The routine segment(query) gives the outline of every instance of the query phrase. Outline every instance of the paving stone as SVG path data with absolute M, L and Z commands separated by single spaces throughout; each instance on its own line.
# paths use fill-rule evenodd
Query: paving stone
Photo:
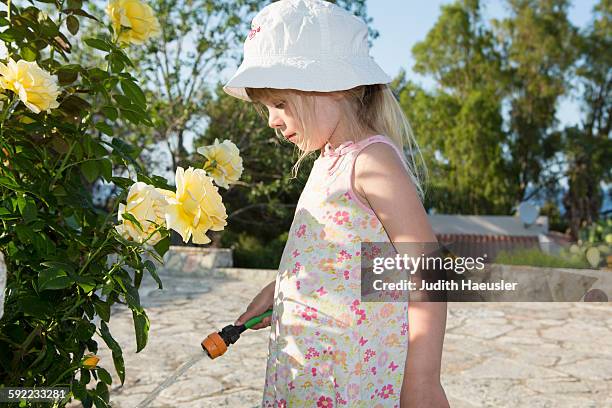
M 471 368 L 464 371 L 464 374 L 470 377 L 483 379 L 486 378 L 492 379 L 502 377 L 508 379 L 543 378 L 551 378 L 562 377 L 564 374 L 549 369 L 508 359 L 493 357 L 486 360 Z
M 590 359 L 579 361 L 570 365 L 559 365 L 555 368 L 559 370 L 572 375 L 578 378 L 583 378 L 597 380 L 612 380 L 612 359 L 596 358 L 590 358 Z
M 474 319 L 474 321 L 453 329 L 450 331 L 455 334 L 463 334 L 467 336 L 471 336 L 484 339 L 491 339 L 499 337 L 513 330 L 514 326 L 507 324 L 495 324 L 489 323 L 480 319 Z
M 526 380 L 526 386 L 530 389 L 539 393 L 552 395 L 559 394 L 588 394 L 591 392 L 585 382 L 578 379 L 570 378 L 552 378 L 548 379 L 544 378 L 534 378 Z

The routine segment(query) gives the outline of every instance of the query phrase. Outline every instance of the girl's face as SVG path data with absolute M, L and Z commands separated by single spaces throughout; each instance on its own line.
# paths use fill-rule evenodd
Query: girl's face
M 269 114 L 268 121 L 268 125 L 272 128 L 278 128 L 282 133 L 286 139 L 297 145 L 300 150 L 307 152 L 322 149 L 327 141 L 334 142 L 340 129 L 339 125 L 341 117 L 340 107 L 337 101 L 339 97 L 331 95 L 318 95 L 314 97 L 314 115 L 316 119 L 310 126 L 308 130 L 310 134 L 306 137 L 299 121 L 286 100 L 281 99 L 264 102 Z

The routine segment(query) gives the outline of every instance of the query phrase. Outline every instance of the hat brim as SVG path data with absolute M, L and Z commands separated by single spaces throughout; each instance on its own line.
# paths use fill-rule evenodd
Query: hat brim
M 306 91 L 315 91 L 326 92 L 350 89 L 360 85 L 381 84 L 387 84 L 391 82 L 390 78 L 371 57 L 344 58 L 340 57 L 326 58 L 325 60 L 311 59 L 302 57 L 272 56 L 246 58 L 231 79 L 226 84 L 223 89 L 227 94 L 251 102 L 244 87 L 257 88 L 296 89 Z

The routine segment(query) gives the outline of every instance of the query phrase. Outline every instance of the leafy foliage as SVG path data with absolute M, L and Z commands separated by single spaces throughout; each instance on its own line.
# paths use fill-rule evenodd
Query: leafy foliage
M 150 273 L 161 284 L 149 256 L 159 262 L 167 248 L 168 235 L 155 246 L 155 251 L 121 237 L 114 228 L 117 206 L 125 197 L 134 180 L 113 176 L 113 168 L 121 166 L 135 170 L 138 179 L 165 189 L 164 179 L 147 176 L 136 161 L 139 150 L 124 141 L 112 137 L 117 120 L 147 127 L 152 124 L 147 101 L 136 77 L 131 74 L 136 67 L 124 49 L 117 45 L 112 29 L 99 22 L 104 19 L 90 14 L 79 0 L 68 0 L 50 4 L 43 11 L 37 6 L 9 4 L 7 10 L 0 13 L 0 25 L 8 27 L 0 35 L 8 50 L 10 58 L 37 62 L 41 68 L 56 76 L 62 91 L 58 99 L 59 108 L 35 114 L 19 102 L 18 95 L 5 90 L 0 121 L 0 244 L 7 266 L 7 284 L 4 314 L 0 322 L 0 385 L 5 386 L 69 386 L 72 396 L 82 401 L 84 406 L 107 407 L 111 377 L 104 368 L 84 365 L 82 357 L 99 349 L 93 337 L 96 331 L 111 350 L 115 368 L 122 383 L 126 374 L 121 348 L 108 329 L 111 306 L 122 303 L 133 312 L 137 353 L 147 344 L 149 320 L 140 302 L 138 288 L 144 273 Z M 99 179 L 115 183 L 122 191 L 111 212 L 106 212 L 94 207 L 87 185 Z M 103 67 L 71 62 L 72 47 L 88 47 L 100 54 L 105 62 Z M 98 28 L 96 35 L 76 40 L 83 19 L 93 20 Z M 95 388 L 86 388 L 93 376 Z M 99 325 L 93 323 L 99 317 Z

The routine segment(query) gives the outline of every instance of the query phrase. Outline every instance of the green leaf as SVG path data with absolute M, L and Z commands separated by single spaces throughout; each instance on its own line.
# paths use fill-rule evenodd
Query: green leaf
M 103 301 L 99 299 L 95 299 L 97 300 L 94 300 L 94 307 L 96 311 L 96 312 L 101 318 L 103 320 L 107 323 L 110 319 L 110 304 L 107 302 Z
M 78 71 L 59 70 L 57 73 L 59 85 L 64 86 L 68 85 L 74 82 L 78 79 Z
M 121 109 L 121 115 L 129 121 L 135 125 L 138 125 L 141 121 L 141 117 L 136 110 Z
M 92 399 L 93 399 L 94 406 L 97 408 L 108 408 L 109 406 L 103 399 L 103 398 L 97 395 L 93 395 Z
M 110 182 L 112 178 L 112 162 L 108 159 L 104 158 L 99 161 L 100 166 L 101 174 L 105 181 Z
M 140 310 L 141 308 L 139 293 L 137 288 L 131 285 L 127 285 L 126 288 L 127 289 L 125 295 L 126 301 L 128 305 L 131 309 Z
M 112 106 L 103 106 L 102 111 L 107 118 L 112 121 L 115 121 L 118 117 L 118 112 L 116 108 Z
M 100 68 L 95 67 L 87 70 L 87 75 L 90 79 L 92 81 L 97 82 L 101 82 L 109 78 L 109 74 L 105 71 L 100 69 Z
M 138 156 L 138 151 L 130 144 L 126 142 L 119 138 L 116 137 L 112 139 L 111 145 L 113 146 L 114 150 L 118 150 L 119 151 L 123 154 L 132 158 L 134 158 Z
M 82 319 L 77 325 L 74 331 L 75 337 L 79 340 L 85 341 L 91 339 L 96 330 L 96 326 L 88 321 Z
M 125 64 L 119 59 L 110 57 L 110 63 L 111 71 L 114 73 L 118 73 L 122 72 L 125 67 Z
M 102 39 L 96 38 L 87 38 L 83 41 L 91 47 L 97 49 L 104 51 L 111 51 L 112 47 L 108 42 Z
M 31 62 L 36 60 L 38 56 L 38 51 L 33 47 L 28 45 L 23 47 L 22 48 L 20 53 L 22 57 L 25 61 Z
M 137 84 L 130 80 L 125 80 L 121 80 L 121 87 L 125 95 L 129 97 L 132 102 L 142 107 L 143 109 L 146 108 L 146 98 L 142 90 Z
M 78 276 L 74 278 L 75 282 L 87 293 L 91 292 L 96 286 L 96 282 L 93 278 L 87 277 Z
M 111 181 L 125 190 L 129 190 L 129 189 L 134 182 L 134 181 L 128 178 L 116 176 L 112 176 L 114 177 L 111 177 Z
M 133 104 L 132 103 L 131 99 L 124 95 L 120 94 L 114 94 L 113 97 L 119 105 L 122 108 L 131 109 Z
M 0 32 L 0 40 L 2 40 L 9 43 L 14 42 L 16 39 L 15 35 L 11 32 L 9 31 L 10 29 L 3 32 Z
M 98 375 L 103 382 L 109 385 L 113 384 L 112 383 L 112 378 L 109 372 L 105 369 L 101 367 L 98 367 L 97 370 Z
M 169 185 L 166 179 L 163 177 L 155 175 L 149 176 L 141 173 L 137 173 L 137 181 L 141 181 L 154 186 L 155 187 L 171 191 L 174 191 L 174 187 Z
M 77 398 L 82 401 L 87 398 L 87 393 L 86 388 L 81 382 L 77 381 L 73 381 L 72 384 L 71 391 L 74 395 Z
M 71 7 L 69 8 L 61 11 L 64 13 L 69 14 L 74 14 L 82 16 L 100 22 L 96 17 L 92 15 L 81 9 L 75 7 Z
M 73 15 L 69 15 L 66 20 L 66 25 L 68 29 L 68 30 L 72 35 L 76 35 L 78 33 L 79 27 L 79 20 Z
M 125 377 L 125 368 L 124 361 L 121 348 L 114 338 L 111 335 L 106 322 L 102 321 L 100 329 L 101 335 L 103 339 L 107 345 L 111 350 L 115 368 L 118 375 L 123 386 Z
M 38 211 L 34 200 L 29 197 L 22 196 L 18 198 L 18 205 L 20 212 L 24 219 L 26 223 L 30 222 L 36 219 Z
M 150 260 L 146 260 L 144 263 L 145 268 L 149 271 L 154 280 L 157 282 L 159 289 L 163 289 L 162 281 L 157 273 L 155 264 Z
M 99 122 L 95 124 L 96 129 L 100 130 L 100 131 L 109 136 L 113 136 L 113 134 L 114 132 L 112 127 L 106 123 L 104 122 Z
M 131 214 L 128 212 L 124 212 L 121 216 L 122 218 L 130 221 L 136 225 L 141 231 L 144 231 L 142 226 L 138 220 Z
M 29 245 L 31 242 L 35 234 L 33 229 L 32 228 L 28 226 L 23 224 L 20 224 L 15 227 L 15 231 L 19 240 L 24 244 Z
M 162 239 L 156 244 L 154 246 L 155 251 L 162 257 L 163 257 L 165 253 L 169 250 L 170 242 L 170 238 L 171 237 L 167 236 L 166 237 Z
M 133 316 L 135 331 L 137 346 L 137 353 L 141 351 L 147 344 L 149 327 L 149 320 L 145 312 L 141 311 L 133 310 Z
M 54 290 L 67 288 L 73 284 L 74 280 L 67 275 L 66 271 L 56 268 L 49 268 L 40 272 L 38 276 L 38 286 L 39 290 Z
M 84 175 L 88 182 L 93 183 L 97 179 L 100 174 L 100 167 L 97 160 L 87 160 L 80 165 L 82 171 Z
M 0 177 L 0 185 L 4 186 L 12 190 L 16 191 L 20 191 L 21 189 L 19 185 L 14 181 L 14 179 L 7 177 Z
M 52 305 L 48 302 L 39 298 L 39 297 L 30 295 L 19 298 L 18 302 L 19 308 L 24 314 L 38 318 L 49 317 L 50 313 L 53 309 Z
M 81 112 L 85 112 L 91 110 L 91 106 L 88 102 L 81 98 L 75 95 L 70 95 L 63 100 L 60 106 L 61 109 L 68 113 L 80 114 Z
M 82 0 L 68 0 L 67 3 L 68 9 L 61 11 L 64 12 L 70 11 L 70 9 L 76 9 L 78 10 L 82 8 Z
M 40 264 L 49 268 L 53 268 L 60 269 L 67 272 L 69 274 L 75 274 L 76 268 L 77 267 L 73 264 L 67 263 L 68 262 L 54 261 L 45 261 Z

